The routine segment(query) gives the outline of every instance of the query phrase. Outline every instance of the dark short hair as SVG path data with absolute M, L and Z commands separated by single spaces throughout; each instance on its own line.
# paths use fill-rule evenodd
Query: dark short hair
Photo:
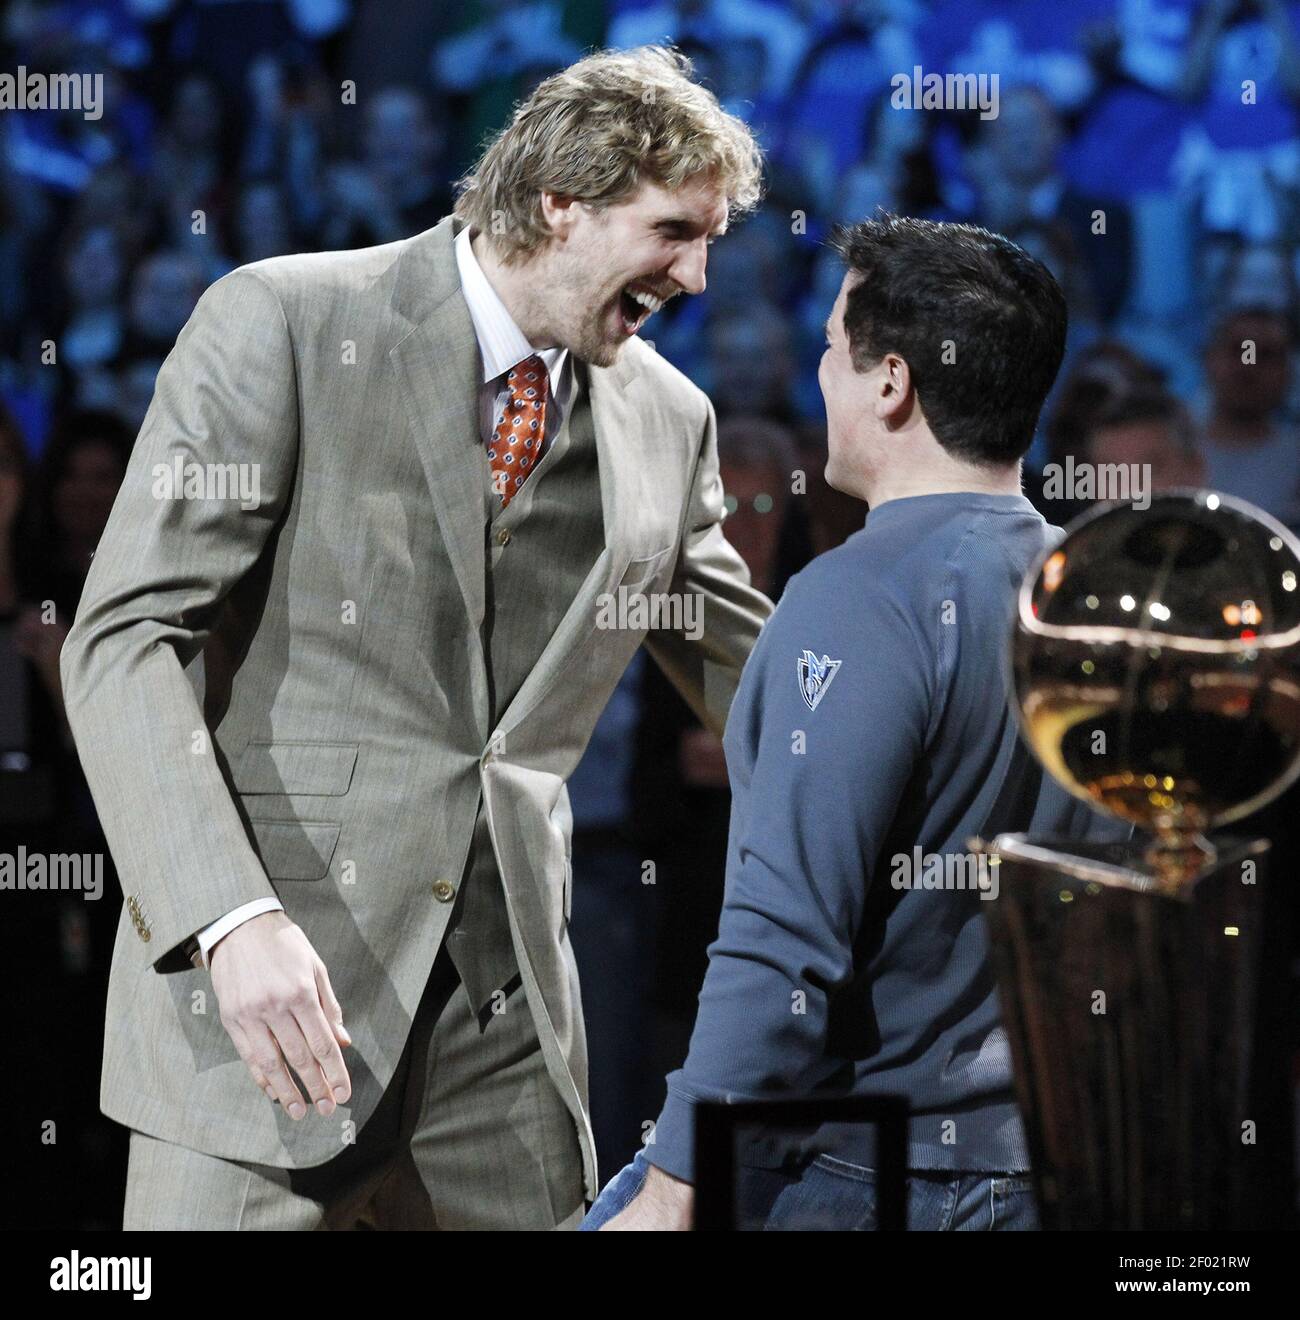
M 946 451 L 969 462 L 1003 466 L 1021 459 L 1032 444 L 1039 414 L 1064 357 L 1067 316 L 1064 295 L 1049 270 L 1010 240 L 974 226 L 884 215 L 878 218 L 837 229 L 831 241 L 854 277 L 848 293 L 844 324 L 855 369 L 865 371 L 892 351 L 907 361 L 914 388 L 934 436 Z
M 1294 317 L 1289 311 L 1281 307 L 1258 302 L 1244 301 L 1221 308 L 1213 318 L 1209 342 L 1211 348 L 1222 344 L 1235 324 L 1243 320 L 1265 320 L 1281 327 L 1290 343 L 1294 343 L 1296 337 Z
M 40 514 L 47 529 L 53 526 L 53 513 L 55 490 L 64 477 L 76 451 L 86 445 L 106 445 L 113 454 L 121 470 L 125 474 L 133 447 L 133 435 L 129 426 L 114 413 L 99 408 L 75 408 L 66 412 L 56 420 L 49 433 L 37 467 L 37 494 Z
M 1184 450 L 1191 451 L 1195 449 L 1195 428 L 1186 408 L 1174 395 L 1161 387 L 1137 387 L 1131 392 L 1119 395 L 1102 404 L 1089 420 L 1085 433 L 1085 446 L 1090 445 L 1099 431 L 1118 427 L 1149 423 L 1165 426 L 1177 444 Z

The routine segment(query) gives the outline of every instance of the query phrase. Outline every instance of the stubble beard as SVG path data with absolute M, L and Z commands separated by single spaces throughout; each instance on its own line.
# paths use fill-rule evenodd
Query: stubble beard
M 624 344 L 608 337 L 609 307 L 607 300 L 595 311 L 590 310 L 591 298 L 585 291 L 577 290 L 566 295 L 573 312 L 572 322 L 567 315 L 558 319 L 557 337 L 578 360 L 589 365 L 603 368 L 613 366 Z
M 609 337 L 609 297 L 604 297 L 597 305 L 595 301 L 603 291 L 590 285 L 590 272 L 605 267 L 609 255 L 600 243 L 589 244 L 584 252 L 568 254 L 554 262 L 548 281 L 558 301 L 557 336 L 578 360 L 593 366 L 605 368 L 615 365 L 624 342 Z
M 615 364 L 623 347 L 621 343 L 612 342 L 601 336 L 599 322 L 594 326 L 584 332 L 581 340 L 573 349 L 574 355 L 581 361 L 589 365 L 607 369 Z

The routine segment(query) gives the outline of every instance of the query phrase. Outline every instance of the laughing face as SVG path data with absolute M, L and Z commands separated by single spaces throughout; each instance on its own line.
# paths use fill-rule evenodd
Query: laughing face
M 536 318 L 546 326 L 545 341 L 569 348 L 579 359 L 604 368 L 614 363 L 623 345 L 675 294 L 703 292 L 708 245 L 725 230 L 728 215 L 725 193 L 705 176 L 671 192 L 646 180 L 627 200 L 598 211 L 572 199 L 545 197 L 545 210 L 555 239 L 539 257 L 533 289 L 544 290 Z

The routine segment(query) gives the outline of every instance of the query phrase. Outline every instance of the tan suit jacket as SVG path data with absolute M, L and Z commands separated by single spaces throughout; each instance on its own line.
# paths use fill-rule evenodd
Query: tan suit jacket
M 507 899 L 516 956 L 550 1075 L 578 1125 L 590 1195 L 595 1185 L 579 986 L 568 936 L 571 822 L 565 785 L 610 694 L 642 640 L 708 726 L 721 731 L 742 666 L 771 607 L 724 538 L 713 412 L 705 396 L 640 340 L 630 340 L 614 367 L 586 371 L 598 451 L 605 546 L 523 687 L 492 725 L 481 631 L 485 605 L 484 451 L 477 428 L 478 349 L 457 275 L 450 220 L 410 239 L 368 250 L 282 257 L 238 269 L 209 288 L 167 359 L 61 659 L 68 716 L 127 897 L 112 968 L 101 1097 L 104 1112 L 131 1127 L 211 1155 L 284 1167 L 319 1165 L 336 1154 L 373 1111 L 398 1061 L 463 873 L 481 795 Z M 208 974 L 192 967 L 181 950 L 190 935 L 241 904 L 275 893 L 326 963 L 350 1033 L 354 1099 L 331 1118 L 293 1123 L 254 1087 L 220 1021 Z M 702 596 L 703 636 L 600 627 L 599 599 L 621 588 Z M 159 465 L 174 469 L 181 465 L 256 465 L 261 501 L 162 498 Z

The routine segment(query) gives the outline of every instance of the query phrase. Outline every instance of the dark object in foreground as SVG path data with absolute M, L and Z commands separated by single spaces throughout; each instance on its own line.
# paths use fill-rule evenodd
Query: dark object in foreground
M 751 1101 L 726 1104 L 700 1102 L 696 1107 L 695 1150 L 695 1230 L 729 1231 L 743 1226 L 737 1222 L 736 1190 L 737 1140 L 743 1129 L 762 1128 L 766 1134 L 787 1133 L 828 1123 L 877 1123 L 875 1185 L 878 1230 L 903 1230 L 906 1225 L 906 1186 L 905 1181 L 907 1110 L 902 1099 L 884 1098 L 838 1097 L 787 1101 Z

